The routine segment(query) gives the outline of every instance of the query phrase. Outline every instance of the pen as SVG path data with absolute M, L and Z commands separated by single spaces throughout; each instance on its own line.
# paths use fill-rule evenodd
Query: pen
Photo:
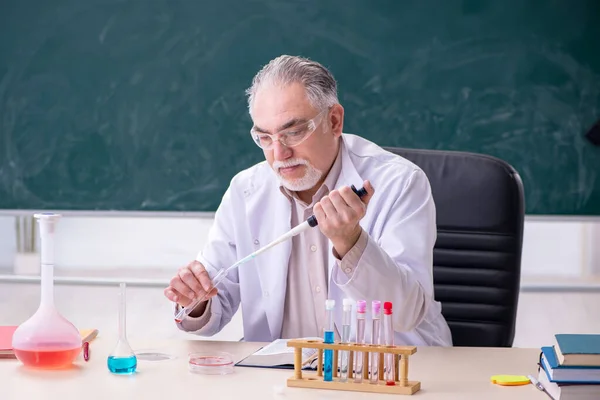
M 303 362 L 302 365 L 303 367 L 307 366 L 311 366 L 312 368 L 312 363 L 316 360 L 318 359 L 318 352 L 316 352 L 316 353 L 312 355 Z
M 533 385 L 539 390 L 547 394 L 550 399 L 555 400 L 552 395 L 548 392 L 542 384 L 541 382 L 540 382 L 532 376 L 531 375 L 527 375 L 527 376 Z

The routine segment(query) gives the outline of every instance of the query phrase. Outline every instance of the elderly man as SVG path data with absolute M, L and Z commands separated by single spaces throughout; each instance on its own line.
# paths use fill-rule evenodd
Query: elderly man
M 432 254 L 436 236 L 435 207 L 427 177 L 416 165 L 358 136 L 343 133 L 344 111 L 338 100 L 336 81 L 330 72 L 319 63 L 303 58 L 285 55 L 272 60 L 258 72 L 247 92 L 249 110 L 253 123 L 251 137 L 264 153 L 266 160 L 239 173 L 233 178 L 216 213 L 206 246 L 190 264 L 180 269 L 164 292 L 166 297 L 177 304 L 176 309 L 187 306 L 210 290 L 209 299 L 198 305 L 178 325 L 182 330 L 205 336 L 215 335 L 228 323 L 241 305 L 245 341 L 271 341 L 275 339 L 322 336 L 325 323 L 325 299 L 334 299 L 337 305 L 334 320 L 338 339 L 342 321 L 342 299 L 393 302 L 393 324 L 396 344 L 450 346 L 452 342 L 448 326 L 434 297 L 432 273 Z M 229 273 L 217 288 L 212 288 L 210 277 L 280 236 L 313 214 L 318 219 L 318 225 L 271 249 Z M 364 186 L 368 194 L 361 198 L 351 190 L 350 185 Z

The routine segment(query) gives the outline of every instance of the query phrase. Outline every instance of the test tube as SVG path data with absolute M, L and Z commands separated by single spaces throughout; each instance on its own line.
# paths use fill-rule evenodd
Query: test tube
M 348 343 L 350 340 L 351 320 L 352 314 L 352 307 L 353 301 L 350 299 L 343 299 L 343 311 L 342 334 L 342 343 Z M 349 351 L 341 351 L 341 367 L 340 382 L 347 382 L 348 375 Z
M 392 322 L 392 302 L 385 302 L 384 305 L 384 322 L 383 320 L 384 327 L 385 345 L 390 346 L 394 346 L 394 332 Z M 395 385 L 395 370 L 394 355 L 390 353 L 385 353 L 385 375 L 386 385 L 392 386 Z
M 372 303 L 372 327 L 371 344 L 376 345 L 380 344 L 380 323 L 381 325 L 380 314 L 381 302 L 375 299 Z M 370 381 L 373 385 L 378 383 L 378 373 L 379 357 L 379 353 L 374 351 L 370 353 Z
M 333 312 L 335 304 L 335 300 L 331 299 L 327 299 L 325 304 L 326 312 L 326 324 L 324 334 L 324 343 L 333 344 L 334 342 L 334 327 Z M 329 349 L 324 349 L 324 381 L 332 381 L 333 376 L 332 372 L 333 350 Z
M 357 303 L 357 321 L 356 326 L 357 330 L 356 337 L 356 344 L 365 344 L 365 324 L 366 304 L 366 300 L 358 300 Z M 354 359 L 354 383 L 361 383 L 363 378 L 363 352 L 356 352 Z

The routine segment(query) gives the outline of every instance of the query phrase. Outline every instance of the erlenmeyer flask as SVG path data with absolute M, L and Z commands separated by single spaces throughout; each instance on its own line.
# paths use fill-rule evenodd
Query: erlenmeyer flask
M 137 366 L 137 358 L 130 346 L 126 334 L 126 283 L 120 283 L 119 304 L 119 336 L 116 346 L 107 358 L 107 366 L 110 372 L 121 375 L 131 374 L 136 372 Z
M 16 357 L 26 366 L 39 368 L 52 369 L 68 367 L 77 357 L 82 347 L 82 341 L 79 330 L 55 309 L 53 292 L 54 286 L 53 276 L 54 264 L 54 236 L 55 226 L 61 215 L 50 213 L 34 214 L 39 225 L 41 242 L 41 294 L 40 305 L 35 314 L 17 328 L 13 336 L 12 343 Z

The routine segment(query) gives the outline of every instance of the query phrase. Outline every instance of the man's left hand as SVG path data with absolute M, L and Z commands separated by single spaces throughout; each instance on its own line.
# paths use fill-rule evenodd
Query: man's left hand
M 344 187 L 338 190 L 333 190 L 314 205 L 313 211 L 321 231 L 332 243 L 335 251 L 341 259 L 355 245 L 359 238 L 362 231 L 359 221 L 364 217 L 368 203 L 374 193 L 374 189 L 368 180 L 363 183 L 367 193 L 362 199 L 352 191 L 351 187 Z

